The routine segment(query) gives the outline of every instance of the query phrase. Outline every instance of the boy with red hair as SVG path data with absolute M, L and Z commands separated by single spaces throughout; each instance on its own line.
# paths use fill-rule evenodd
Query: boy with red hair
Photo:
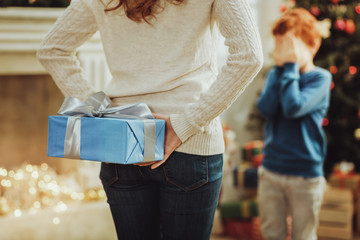
M 326 139 L 322 127 L 322 121 L 329 107 L 331 75 L 327 70 L 314 66 L 313 59 L 321 44 L 321 36 L 316 27 L 316 19 L 305 9 L 297 8 L 285 13 L 276 23 L 273 29 L 276 44 L 273 56 L 276 65 L 268 74 L 265 86 L 257 104 L 258 108 L 262 115 L 266 117 L 265 134 L 264 159 L 259 171 L 259 179 L 258 198 L 262 232 L 265 240 L 281 240 L 286 239 L 287 232 L 286 219 L 289 213 L 292 218 L 292 239 L 299 240 L 308 240 L 317 239 L 316 232 L 318 224 L 318 216 L 326 183 L 323 173 L 323 164 L 326 152 Z

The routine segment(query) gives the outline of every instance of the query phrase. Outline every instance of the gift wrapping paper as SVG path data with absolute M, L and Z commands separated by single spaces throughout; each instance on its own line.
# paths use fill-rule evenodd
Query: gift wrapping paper
M 81 117 L 80 159 L 123 164 L 130 164 L 142 162 L 144 159 L 144 123 L 140 120 L 132 119 L 99 118 Z M 64 151 L 65 137 L 67 128 L 68 116 L 49 116 L 48 148 L 48 156 L 64 158 Z M 155 160 L 163 160 L 165 124 L 165 121 L 155 119 L 156 133 L 155 156 Z

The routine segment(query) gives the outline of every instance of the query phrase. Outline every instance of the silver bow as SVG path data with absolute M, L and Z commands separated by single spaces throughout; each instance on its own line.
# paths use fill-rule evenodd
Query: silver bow
M 69 116 L 67 124 L 67 128 L 65 137 L 64 152 L 64 157 L 71 158 L 80 159 L 81 131 L 81 117 L 99 117 L 114 118 L 137 119 L 143 120 L 144 126 L 144 162 L 153 161 L 155 157 L 156 126 L 155 125 L 154 118 L 148 106 L 144 103 L 139 103 L 115 107 L 111 107 L 111 101 L 104 92 L 97 92 L 88 98 L 86 102 L 85 102 L 73 97 L 66 97 L 58 112 L 59 115 Z

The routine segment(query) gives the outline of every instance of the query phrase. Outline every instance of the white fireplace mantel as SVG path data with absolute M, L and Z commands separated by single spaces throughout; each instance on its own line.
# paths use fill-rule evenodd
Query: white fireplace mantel
M 65 8 L 42 8 L 20 7 L 8 7 L 6 8 L 0 8 L 0 75 L 31 75 L 46 74 L 45 70 L 36 58 L 36 51 L 39 47 L 40 43 L 56 20 L 63 12 Z M 93 37 L 78 49 L 78 56 L 83 67 L 88 75 L 89 80 L 93 82 L 95 87 L 99 89 L 103 88 L 110 76 L 109 72 L 107 68 L 100 37 L 97 32 Z

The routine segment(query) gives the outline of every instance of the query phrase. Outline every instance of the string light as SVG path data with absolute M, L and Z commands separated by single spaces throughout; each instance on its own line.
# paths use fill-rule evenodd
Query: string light
M 60 224 L 60 219 L 58 217 L 54 217 L 56 218 L 53 218 L 53 223 L 56 225 Z
M 54 170 L 45 163 L 44 163 L 39 166 L 28 164 L 24 164 L 19 168 L 15 170 L 8 170 L 4 168 L 0 168 L 0 188 L 1 192 L 0 199 L 0 216 L 9 214 L 10 213 L 17 217 L 21 217 L 25 211 L 31 214 L 35 214 L 45 208 L 52 208 L 54 212 L 60 213 L 68 210 L 68 203 L 86 201 L 95 201 L 105 199 L 106 195 L 103 189 L 92 189 L 82 192 L 79 184 L 74 180 L 73 176 L 65 176 L 56 174 L 55 170 Z M 53 224 L 60 224 L 60 219 L 55 217 L 53 220 Z
M 20 209 L 16 209 L 14 212 L 14 216 L 16 217 L 20 217 L 22 215 L 22 211 Z

